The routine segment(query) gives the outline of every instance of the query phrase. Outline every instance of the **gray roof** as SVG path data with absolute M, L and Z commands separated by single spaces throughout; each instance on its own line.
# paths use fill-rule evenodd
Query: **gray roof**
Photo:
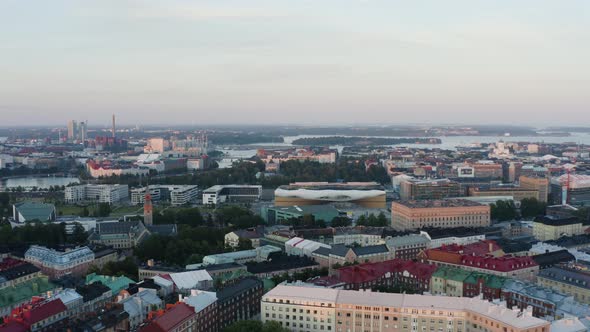
M 161 224 L 159 225 L 146 225 L 146 227 L 150 233 L 153 233 L 161 235 L 169 236 L 173 236 L 177 234 L 177 225 L 173 224 Z
M 590 287 L 590 275 L 580 272 L 562 268 L 556 267 L 552 267 L 539 272 L 538 276 L 568 284 L 579 287 L 588 288 Z
M 36 219 L 42 221 L 50 220 L 55 217 L 55 206 L 52 204 L 43 203 L 35 202 L 23 202 L 14 204 L 14 206 L 19 213 L 28 221 Z
M 96 232 L 100 234 L 126 234 L 130 233 L 131 229 L 136 226 L 140 223 L 136 221 L 132 221 L 130 222 L 113 222 L 97 223 Z
M 425 245 L 429 243 L 431 241 L 425 236 L 414 234 L 410 234 L 410 235 L 394 237 L 386 240 L 387 245 L 391 247 L 395 247 L 411 245 L 417 245 L 421 244 Z
M 374 254 L 390 252 L 387 246 L 385 245 L 373 245 L 375 246 L 355 247 L 351 249 L 355 252 L 356 256 L 361 256 Z

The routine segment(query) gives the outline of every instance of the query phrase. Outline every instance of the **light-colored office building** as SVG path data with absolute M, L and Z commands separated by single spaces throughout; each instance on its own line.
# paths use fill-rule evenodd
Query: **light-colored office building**
M 467 200 L 457 199 L 449 199 L 445 200 L 430 200 L 393 202 L 391 210 L 392 216 L 392 228 L 403 231 L 428 227 L 445 228 L 468 227 L 485 227 L 490 225 L 490 206 Z
M 120 203 L 129 200 L 129 190 L 128 185 L 115 184 L 113 185 L 102 184 L 98 185 L 92 184 L 87 184 L 85 185 L 81 185 L 66 187 L 64 196 L 66 202 L 72 204 L 84 202 L 90 202 L 114 204 Z
M 204 205 L 216 205 L 228 202 L 250 202 L 259 200 L 262 192 L 262 186 L 258 185 L 215 185 L 203 191 L 203 195 L 202 197 Z

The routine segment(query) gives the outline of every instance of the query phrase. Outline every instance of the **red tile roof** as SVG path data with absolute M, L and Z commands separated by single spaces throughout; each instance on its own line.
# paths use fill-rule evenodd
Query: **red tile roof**
M 67 310 L 66 306 L 63 303 L 60 299 L 56 299 L 51 301 L 43 303 L 38 306 L 34 307 L 30 310 L 24 313 L 23 316 L 24 320 L 30 325 L 34 324 L 40 321 L 56 315 Z
M 340 268 L 337 272 L 337 278 L 342 282 L 349 284 L 361 283 L 379 279 L 390 273 L 402 273 L 406 271 L 411 275 L 421 279 L 425 279 L 429 280 L 437 268 L 435 265 L 411 261 L 399 259 L 390 260 L 381 262 L 360 264 L 358 265 Z
M 172 307 L 155 318 L 146 326 L 139 331 L 142 332 L 157 332 L 170 331 L 187 320 L 191 318 L 191 316 L 196 315 L 194 308 L 182 302 L 179 302 Z
M 29 329 L 23 324 L 19 322 L 13 321 L 11 321 L 3 325 L 0 325 L 0 332 L 25 332 Z

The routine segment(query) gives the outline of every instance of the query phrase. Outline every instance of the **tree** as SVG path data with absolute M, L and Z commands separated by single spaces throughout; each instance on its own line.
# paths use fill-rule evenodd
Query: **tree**
M 332 219 L 331 224 L 332 227 L 346 227 L 351 226 L 352 223 L 350 219 L 346 217 L 341 216 L 337 216 Z
M 77 223 L 74 226 L 73 232 L 71 236 L 70 235 L 70 240 L 72 243 L 79 244 L 83 244 L 87 241 L 88 235 L 84 228 L 81 224 Z
M 87 217 L 91 214 L 90 213 L 87 207 L 85 205 L 82 210 L 81 215 L 83 217 Z
M 522 218 L 536 217 L 545 214 L 546 207 L 546 203 L 538 201 L 536 198 L 525 198 L 521 200 L 520 210 Z
M 516 213 L 514 201 L 510 200 L 499 200 L 495 203 L 490 204 L 491 210 L 491 218 L 494 220 L 503 221 L 514 220 L 516 217 Z
M 99 203 L 98 206 L 97 211 L 96 209 L 95 213 L 97 217 L 107 217 L 110 215 L 111 211 L 111 209 L 110 204 L 106 203 Z

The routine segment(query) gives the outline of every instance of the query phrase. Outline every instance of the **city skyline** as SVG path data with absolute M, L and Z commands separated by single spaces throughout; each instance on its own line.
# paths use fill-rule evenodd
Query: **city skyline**
M 89 1 L 82 5 L 73 1 L 59 0 L 30 7 L 20 1 L 7 1 L 0 3 L 0 20 L 5 28 L 0 31 L 1 71 L 0 108 L 4 125 L 60 125 L 70 119 L 85 119 L 92 125 L 108 125 L 107 116 L 115 112 L 121 124 L 306 124 L 501 123 L 544 125 L 577 125 L 589 120 L 590 63 L 590 4 L 580 0 L 558 3 L 550 1 L 525 1 L 507 4 L 460 0 L 443 2 L 429 1 L 407 3 L 398 1 L 356 0 L 311 2 L 252 0 L 247 5 L 238 1 Z

